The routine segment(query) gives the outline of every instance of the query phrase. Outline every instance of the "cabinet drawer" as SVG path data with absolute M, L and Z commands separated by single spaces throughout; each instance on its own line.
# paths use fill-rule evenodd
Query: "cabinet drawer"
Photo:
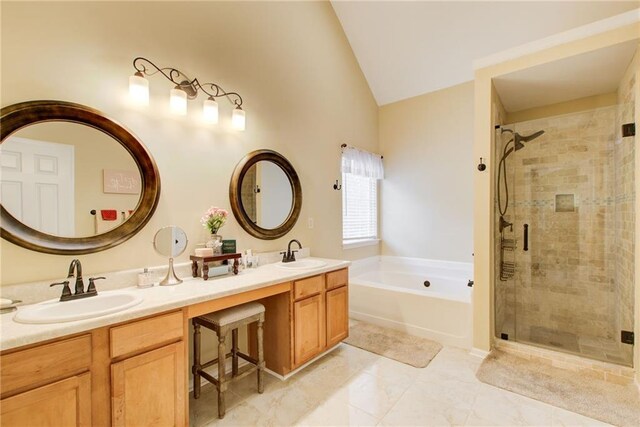
M 331 289 L 346 285 L 348 282 L 348 270 L 347 268 L 339 270 L 330 272 L 326 274 L 326 288 Z
M 313 295 L 320 293 L 324 287 L 324 277 L 325 276 L 321 275 L 316 276 L 294 282 L 294 299 L 297 300 Z
M 72 376 L 88 370 L 91 364 L 91 336 L 87 334 L 82 336 L 63 340 L 3 355 L 1 366 L 1 393 L 3 397 L 15 391 L 28 389 L 33 386 L 40 386 L 58 380 Z
M 183 316 L 181 311 L 171 313 L 115 327 L 110 329 L 110 350 L 112 358 L 147 349 L 173 341 L 182 339 L 183 335 Z

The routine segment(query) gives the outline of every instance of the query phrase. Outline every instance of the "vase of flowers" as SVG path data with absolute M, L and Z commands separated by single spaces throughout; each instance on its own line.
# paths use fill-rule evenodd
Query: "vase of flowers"
M 215 207 L 210 207 L 201 218 L 201 224 L 210 232 L 210 237 L 205 246 L 214 250 L 214 255 L 222 255 L 222 236 L 218 234 L 219 230 L 224 226 L 228 216 L 228 212 L 227 210 Z

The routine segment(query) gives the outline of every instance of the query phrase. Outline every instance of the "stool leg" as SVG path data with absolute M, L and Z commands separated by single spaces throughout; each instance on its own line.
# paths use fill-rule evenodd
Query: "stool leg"
M 193 360 L 194 360 L 192 369 L 194 381 L 194 398 L 197 399 L 199 398 L 201 389 L 201 377 L 199 371 L 201 368 L 201 361 L 200 357 L 201 353 L 201 336 L 200 325 L 194 321 L 193 324 L 194 331 Z
M 236 328 L 232 330 L 232 376 L 234 377 L 238 375 L 238 329 Z
M 258 321 L 257 328 L 257 341 L 258 346 L 257 350 L 258 354 L 258 366 L 257 370 L 258 382 L 258 392 L 263 394 L 264 388 L 264 366 L 265 368 L 263 345 L 263 321 L 262 319 Z
M 226 353 L 226 332 L 221 330 L 219 335 L 218 354 L 218 415 L 220 419 L 224 418 L 226 410 L 225 403 L 225 394 L 227 386 L 225 377 Z

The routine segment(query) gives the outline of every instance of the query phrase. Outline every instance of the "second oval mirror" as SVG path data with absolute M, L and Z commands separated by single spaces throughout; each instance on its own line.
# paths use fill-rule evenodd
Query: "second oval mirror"
M 264 239 L 274 239 L 282 236 L 290 230 L 298 219 L 301 206 L 302 194 L 298 176 L 290 162 L 277 152 L 269 150 L 259 150 L 248 154 L 236 167 L 230 185 L 230 196 L 233 213 L 243 228 L 253 236 Z

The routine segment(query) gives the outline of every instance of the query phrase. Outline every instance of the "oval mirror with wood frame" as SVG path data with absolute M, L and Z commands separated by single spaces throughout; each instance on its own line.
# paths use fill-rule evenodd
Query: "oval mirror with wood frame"
M 283 156 L 275 151 L 263 149 L 248 153 L 238 164 L 233 173 L 229 188 L 231 207 L 234 215 L 243 229 L 253 236 L 261 239 L 270 240 L 282 237 L 292 229 L 299 217 L 302 204 L 302 191 L 298 175 L 289 161 Z
M 61 101 L 44 100 L 19 103 L 2 108 L 0 114 L 0 148 L 3 158 L 3 175 L 0 181 L 3 192 L 3 199 L 0 205 L 1 237 L 15 244 L 34 251 L 62 255 L 74 255 L 98 252 L 123 243 L 142 229 L 154 213 L 160 196 L 160 176 L 155 162 L 140 140 L 124 127 L 97 110 L 83 105 Z

